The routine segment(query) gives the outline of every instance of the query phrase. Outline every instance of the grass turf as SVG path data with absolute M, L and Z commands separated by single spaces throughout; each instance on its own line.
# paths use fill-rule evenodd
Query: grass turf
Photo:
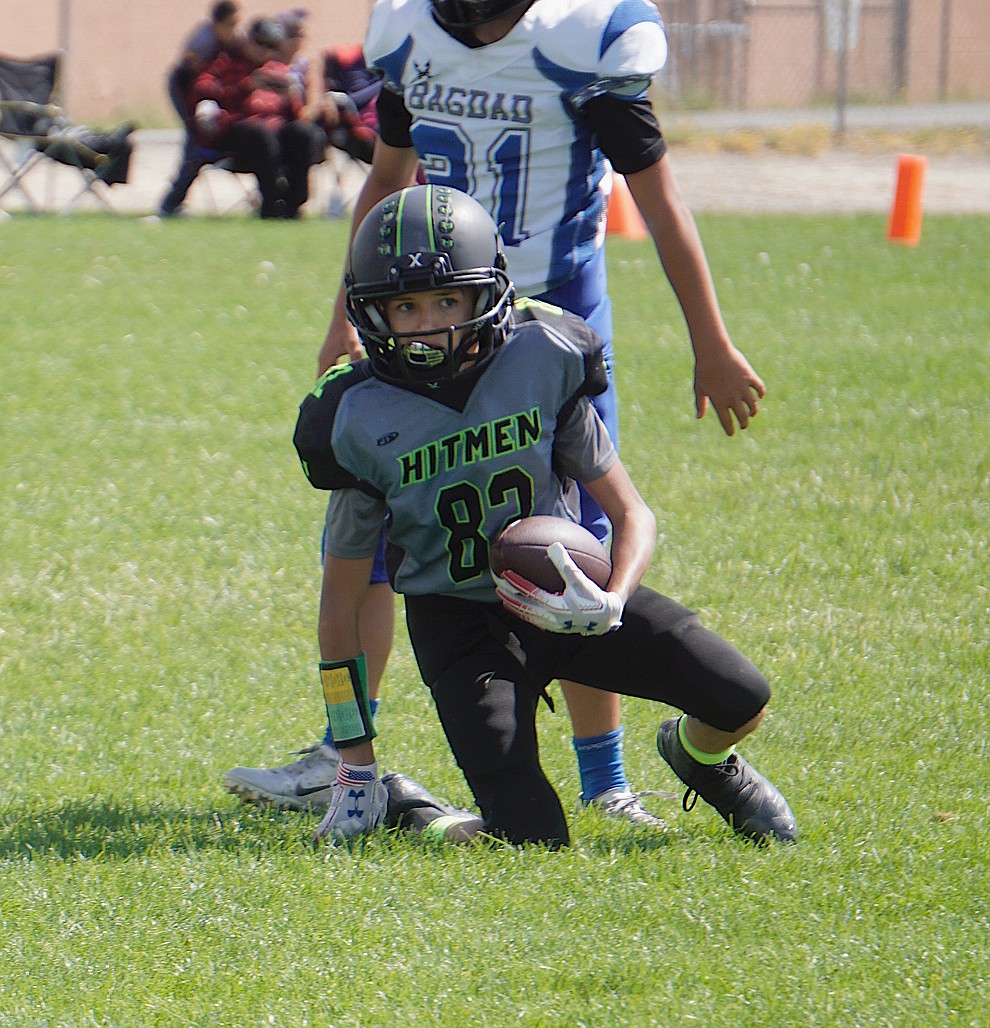
M 990 1016 L 985 955 L 990 938 L 986 764 L 990 459 L 987 452 L 990 219 L 928 217 L 920 248 L 890 246 L 880 218 L 699 218 L 732 336 L 769 384 L 764 409 L 747 432 L 726 440 L 713 418 L 693 421 L 690 356 L 680 315 L 647 245 L 609 241 L 625 461 L 662 525 L 649 583 L 687 602 L 766 669 L 776 690 L 769 719 L 744 750 L 789 796 L 803 834 L 799 846 L 761 851 L 737 841 L 710 810 L 662 806 L 675 831 L 654 839 L 575 811 L 570 851 L 432 849 L 414 838 L 380 833 L 349 848 L 311 850 L 306 843 L 316 818 L 241 807 L 218 784 L 233 763 L 280 764 L 322 731 L 314 630 L 322 498 L 303 481 L 290 444 L 296 405 L 310 385 L 340 266 L 345 226 L 315 221 L 290 225 L 201 220 L 150 226 L 137 220 L 78 216 L 69 220 L 14 218 L 0 225 L 0 293 L 4 318 L 0 548 L 0 958 L 4 967 L 0 1025 L 783 1024 L 984 1025 Z M 461 805 L 471 800 L 450 757 L 400 629 L 380 722 L 380 758 Z M 651 741 L 663 709 L 626 701 L 626 762 L 635 787 L 675 788 Z M 541 714 L 543 761 L 570 810 L 578 794 L 567 716 Z

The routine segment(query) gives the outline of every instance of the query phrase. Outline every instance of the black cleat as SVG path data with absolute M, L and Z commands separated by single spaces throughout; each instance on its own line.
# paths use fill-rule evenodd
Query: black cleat
M 788 844 L 797 840 L 797 829 L 794 816 L 785 799 L 776 787 L 736 753 L 717 765 L 706 766 L 693 759 L 686 751 L 678 736 L 678 717 L 662 722 L 657 734 L 657 746 L 660 754 L 687 788 L 683 801 L 683 809 L 690 812 L 699 796 L 712 806 L 737 833 L 758 842 L 765 842 L 772 838 Z
M 442 802 L 428 792 L 424 786 L 407 776 L 397 772 L 389 772 L 382 776 L 381 782 L 385 785 L 388 795 L 388 801 L 384 824 L 390 828 L 401 828 L 420 831 L 428 824 L 440 817 L 454 815 L 460 816 L 469 815 L 466 811 L 460 810 Z

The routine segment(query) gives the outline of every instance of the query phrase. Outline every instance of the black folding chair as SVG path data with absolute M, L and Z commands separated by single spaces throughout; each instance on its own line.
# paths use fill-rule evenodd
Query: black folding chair
M 108 209 L 113 210 L 107 197 L 110 186 L 127 181 L 132 147 L 129 137 L 134 127 L 129 122 L 108 135 L 73 123 L 60 105 L 61 52 L 27 59 L 0 56 L 0 136 L 8 145 L 0 146 L 0 162 L 10 177 L 0 184 L 0 199 L 16 189 L 31 211 L 39 214 L 43 208 L 25 187 L 24 178 L 35 166 L 46 160 L 77 169 L 82 179 L 82 187 L 62 208 L 63 213 L 69 211 L 87 193 Z
M 188 193 L 202 185 L 202 193 L 214 215 L 228 214 L 241 206 L 255 211 L 260 205 L 260 196 L 256 187 L 245 182 L 244 176 L 254 176 L 250 170 L 238 164 L 236 158 L 196 142 L 191 135 L 186 134 L 180 166 L 169 191 L 162 202 L 161 208 L 166 214 L 173 213 L 180 208 Z M 216 195 L 210 181 L 213 171 L 222 171 L 228 173 L 231 181 L 236 183 L 235 189 L 225 191 L 233 194 L 224 200 Z

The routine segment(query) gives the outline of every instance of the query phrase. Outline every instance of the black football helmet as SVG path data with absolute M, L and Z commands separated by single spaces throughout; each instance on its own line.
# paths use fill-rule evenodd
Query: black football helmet
M 535 0 L 432 0 L 435 18 L 444 27 L 450 29 L 465 29 L 484 24 L 512 11 L 529 7 Z
M 376 376 L 395 385 L 440 384 L 488 362 L 507 337 L 512 313 L 513 286 L 507 275 L 498 230 L 492 218 L 474 198 L 451 187 L 423 185 L 400 190 L 380 202 L 363 218 L 351 245 L 350 264 L 345 280 L 347 315 L 358 331 Z M 383 300 L 404 294 L 448 287 L 473 287 L 478 293 L 472 320 L 436 331 L 412 333 L 393 333 L 383 313 Z M 464 337 L 453 347 L 454 332 L 465 330 Z

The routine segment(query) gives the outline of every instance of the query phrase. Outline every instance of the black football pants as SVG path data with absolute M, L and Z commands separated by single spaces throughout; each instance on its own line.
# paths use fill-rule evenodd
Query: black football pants
M 474 795 L 488 831 L 513 843 L 542 842 L 552 846 L 567 845 L 569 838 L 561 804 L 540 766 L 535 721 L 536 706 L 543 691 L 553 679 L 569 680 L 611 692 L 663 702 L 695 716 L 714 728 L 733 733 L 749 721 L 767 704 L 771 692 L 764 676 L 731 644 L 702 626 L 696 613 L 654 591 L 641 586 L 626 605 L 621 628 L 604 636 L 588 637 L 543 632 L 511 616 L 497 604 L 476 603 L 447 596 L 405 596 L 408 632 L 423 679 L 430 687 L 446 737 Z

